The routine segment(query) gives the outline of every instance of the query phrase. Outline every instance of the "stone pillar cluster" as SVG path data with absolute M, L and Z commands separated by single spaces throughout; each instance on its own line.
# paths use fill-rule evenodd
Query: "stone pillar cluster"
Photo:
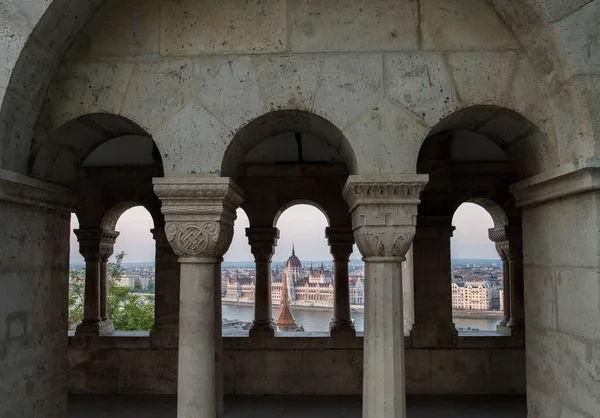
M 411 339 L 414 347 L 429 347 L 450 346 L 454 344 L 458 335 L 457 331 L 452 319 L 452 295 L 450 283 L 452 269 L 451 264 L 451 239 L 454 229 L 451 225 L 451 218 L 445 217 L 429 217 L 419 216 L 418 218 L 413 246 L 414 292 L 414 323 L 411 332 Z
M 327 227 L 326 234 L 333 258 L 334 262 L 334 302 L 333 317 L 330 326 L 330 331 L 332 336 L 356 336 L 355 330 L 351 320 L 349 286 L 349 277 L 348 264 L 354 242 L 353 232 L 351 228 L 339 227 Z
M 242 203 L 242 191 L 228 178 L 191 176 L 154 179 L 154 191 L 162 201 L 162 211 L 165 216 L 165 234 L 172 248 L 179 257 L 180 269 L 179 359 L 178 364 L 178 418 L 214 418 L 223 416 L 222 357 L 220 307 L 220 289 L 221 261 L 231 242 L 233 235 L 233 225 L 236 218 L 236 210 Z
M 427 181 L 427 175 L 398 175 L 394 176 L 349 176 L 343 194 L 350 207 L 355 240 L 364 258 L 365 264 L 365 325 L 364 348 L 363 418 L 403 418 L 406 413 L 405 402 L 402 273 L 402 263 L 414 237 L 419 196 Z
M 107 302 L 107 263 L 114 250 L 114 244 L 119 233 L 115 231 L 109 231 L 99 228 L 93 229 L 79 229 L 74 231 L 78 239 L 81 253 L 85 260 L 86 264 L 84 301 L 84 317 L 82 322 L 76 329 L 76 336 L 97 336 L 108 335 L 114 332 L 113 323 L 108 319 Z
M 497 251 L 503 262 L 504 296 L 504 316 L 498 327 L 498 331 L 506 334 L 515 335 L 523 335 L 524 331 L 524 288 L 523 271 L 522 234 L 520 225 L 508 225 L 489 229 L 489 238 L 495 243 Z
M 246 233 L 252 253 L 255 259 L 255 315 L 252 327 L 250 330 L 250 336 L 274 336 L 275 328 L 272 319 L 271 275 L 271 262 L 279 236 L 279 229 L 271 227 L 252 227 L 246 229 Z

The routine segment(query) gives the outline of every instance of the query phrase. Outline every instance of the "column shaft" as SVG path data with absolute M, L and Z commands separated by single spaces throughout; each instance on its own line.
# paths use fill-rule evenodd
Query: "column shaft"
M 256 268 L 255 299 L 255 315 L 253 328 L 264 328 L 266 327 L 272 329 L 272 314 L 271 291 L 271 265 L 270 261 L 262 260 L 257 260 L 255 263 Z
M 178 382 L 178 418 L 216 418 L 218 404 L 216 384 L 217 374 L 215 356 L 216 351 L 215 300 L 215 271 L 218 263 L 192 263 L 182 262 L 180 280 L 180 304 Z
M 502 260 L 503 272 L 503 286 L 504 296 L 503 317 L 498 326 L 501 327 L 506 327 L 510 320 L 511 314 L 511 290 L 510 269 L 509 262 L 505 256 L 501 256 Z
M 334 304 L 333 321 L 330 328 L 332 332 L 340 330 L 344 328 L 353 331 L 351 319 L 349 288 L 349 284 L 348 259 L 334 260 Z
M 507 325 L 511 330 L 512 335 L 524 332 L 524 291 L 523 268 L 523 262 L 521 258 L 512 258 L 509 260 L 510 278 L 510 294 L 511 306 L 510 319 Z
M 214 309 L 215 315 L 214 321 L 215 327 L 215 388 L 216 410 L 216 418 L 223 418 L 224 414 L 224 404 L 223 399 L 224 393 L 223 384 L 224 380 L 223 371 L 223 350 L 222 327 L 222 310 L 221 287 L 221 276 L 222 270 L 221 265 L 222 259 L 219 259 L 214 268 L 214 285 L 215 305 Z
M 108 270 L 107 272 L 108 257 L 103 256 L 100 262 L 100 285 L 100 316 L 102 321 L 107 321 L 108 319 L 107 291 L 108 281 Z
M 363 418 L 399 418 L 405 416 L 404 347 L 401 260 L 386 261 L 380 262 L 365 260 L 365 314 L 364 359 Z
M 101 282 L 100 277 L 100 260 L 97 258 L 91 258 L 86 259 L 84 301 L 84 316 L 83 323 L 95 323 L 100 322 L 101 318 L 100 307 L 100 286 Z
M 414 292 L 414 323 L 411 332 L 411 337 L 414 347 L 434 347 L 454 345 L 458 334 L 452 318 L 451 261 L 450 241 L 454 228 L 450 224 L 450 219 L 444 218 L 432 220 L 425 217 L 419 217 L 413 244 Z

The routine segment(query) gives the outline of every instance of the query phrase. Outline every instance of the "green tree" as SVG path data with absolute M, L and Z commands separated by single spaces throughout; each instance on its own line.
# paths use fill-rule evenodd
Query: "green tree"
M 108 317 L 113 323 L 115 330 L 124 331 L 149 331 L 154 323 L 155 296 L 151 294 L 140 294 L 141 287 L 120 286 L 120 280 L 124 271 L 122 265 L 126 253 L 122 252 L 117 254 L 115 262 L 108 263 L 107 272 L 107 299 Z M 71 271 L 71 282 L 69 296 L 69 330 L 74 329 L 81 321 L 83 317 L 84 283 L 85 269 L 78 271 Z

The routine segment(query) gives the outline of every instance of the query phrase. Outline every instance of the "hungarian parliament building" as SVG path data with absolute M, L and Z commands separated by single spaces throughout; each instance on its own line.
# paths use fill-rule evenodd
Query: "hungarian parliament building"
M 305 269 L 292 247 L 292 254 L 288 259 L 282 272 L 277 268 L 271 272 L 271 290 L 273 303 L 280 303 L 283 284 L 286 283 L 289 302 L 295 305 L 333 308 L 334 295 L 333 272 L 326 269 L 323 263 L 317 268 L 310 267 Z M 222 281 L 223 301 L 242 303 L 253 303 L 255 296 L 255 279 L 254 272 L 240 272 L 235 270 L 222 273 Z M 350 304 L 357 308 L 362 308 L 364 304 L 364 278 L 362 273 L 349 275 Z

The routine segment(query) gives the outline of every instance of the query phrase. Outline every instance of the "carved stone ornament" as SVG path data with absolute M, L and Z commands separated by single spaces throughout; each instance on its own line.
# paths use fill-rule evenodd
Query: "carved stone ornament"
M 353 246 L 355 242 L 353 232 L 351 227 L 327 227 L 325 232 L 331 252 L 335 260 L 339 260 L 348 259 L 353 250 Z
M 428 181 L 428 175 L 378 175 L 376 176 L 350 176 L 345 186 L 343 195 L 350 207 L 355 240 L 361 252 L 365 258 L 395 259 L 397 261 L 402 261 L 411 244 L 414 237 L 417 211 L 417 207 L 420 201 L 419 196 Z
M 279 237 L 279 231 L 277 228 L 269 227 L 253 227 L 249 228 L 246 228 L 246 235 L 248 238 L 249 244 L 251 248 L 251 252 L 254 256 L 256 261 L 263 261 L 270 262 L 274 253 Z
M 73 231 L 77 236 L 80 248 L 80 252 L 86 261 L 91 259 L 95 259 L 105 261 L 113 254 L 114 249 L 114 245 L 120 232 L 107 230 L 100 228 L 96 229 L 77 229 Z
M 184 177 L 154 178 L 154 188 L 155 192 L 162 202 L 162 211 L 165 216 L 165 234 L 174 252 L 181 257 L 189 257 L 215 259 L 221 258 L 230 246 L 233 235 L 233 225 L 236 218 L 236 209 L 242 204 L 242 193 L 238 186 L 228 178 L 195 176 Z
M 490 228 L 488 231 L 488 235 L 491 241 L 495 242 L 496 250 L 503 261 L 522 259 L 522 234 L 520 225 L 508 225 L 503 227 Z

